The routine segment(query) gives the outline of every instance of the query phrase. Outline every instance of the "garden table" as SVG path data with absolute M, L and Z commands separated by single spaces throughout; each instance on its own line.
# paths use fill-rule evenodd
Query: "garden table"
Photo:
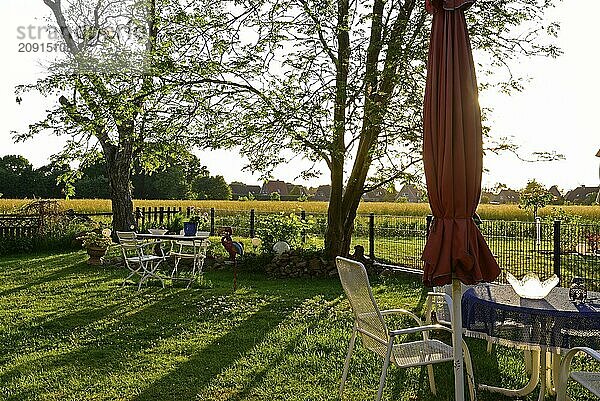
M 144 239 L 154 239 L 174 241 L 189 241 L 191 242 L 195 240 L 202 240 L 210 238 L 205 234 L 200 235 L 188 236 L 176 234 L 161 234 L 163 235 L 155 234 L 151 234 L 136 234 L 136 237 Z
M 480 284 L 464 292 L 462 300 L 463 326 L 466 330 L 465 335 L 485 339 L 491 342 L 532 351 L 532 369 L 530 381 L 521 389 L 508 389 L 480 384 L 480 389 L 504 394 L 508 396 L 523 396 L 532 392 L 540 381 L 539 400 L 543 400 L 546 393 L 556 394 L 552 384 L 557 384 L 560 362 L 560 356 L 573 347 L 586 346 L 595 349 L 600 349 L 600 293 L 590 291 L 585 302 L 570 302 L 568 288 L 555 287 L 545 299 L 534 300 L 519 297 L 510 285 Z M 547 353 L 551 354 L 547 361 Z
M 209 233 L 205 232 L 201 234 L 190 236 L 175 234 L 136 234 L 137 237 L 141 239 L 156 239 L 160 241 L 168 241 L 172 243 L 174 242 L 178 244 L 185 243 L 189 243 L 194 249 L 194 253 L 190 255 L 194 259 L 193 263 L 194 263 L 191 277 L 183 279 L 189 281 L 188 288 L 196 279 L 196 275 L 200 272 L 197 265 L 198 263 L 196 252 L 196 241 L 203 241 L 209 239 Z M 176 264 L 172 274 L 171 275 L 171 280 L 180 279 L 174 275 L 177 271 L 177 266 L 178 262 L 176 259 Z M 189 255 L 177 254 L 180 258 Z

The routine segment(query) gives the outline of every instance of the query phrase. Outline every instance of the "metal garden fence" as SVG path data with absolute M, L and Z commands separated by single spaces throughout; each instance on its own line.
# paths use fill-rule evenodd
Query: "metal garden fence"
M 567 224 L 560 221 L 538 221 L 532 222 L 492 220 L 483 220 L 479 226 L 501 268 L 519 276 L 531 271 L 543 278 L 555 273 L 561 278 L 562 285 L 568 285 L 574 277 L 581 277 L 598 287 L 600 283 L 600 224 Z M 416 270 L 422 269 L 421 254 L 425 244 L 432 217 L 377 215 L 357 215 L 352 246 L 361 245 L 372 259 L 381 264 L 401 267 Z M 235 236 L 250 238 L 257 235 L 257 229 L 263 226 L 265 217 L 273 213 L 249 211 L 229 211 L 213 209 L 196 209 L 197 213 L 206 213 L 206 222 L 198 228 L 217 236 L 219 227 L 232 226 Z M 39 225 L 39 218 L 34 215 L 0 215 L 0 237 L 32 237 L 36 235 Z M 192 208 L 151 207 L 147 208 L 136 208 L 136 222 L 140 230 L 157 225 L 169 225 L 175 214 L 180 213 L 186 217 L 190 216 Z M 317 247 L 322 246 L 322 239 L 326 229 L 327 215 L 302 212 L 297 213 L 302 220 L 310 222 L 309 229 L 302 233 L 302 242 Z M 93 218 L 110 219 L 111 213 L 84 214 Z

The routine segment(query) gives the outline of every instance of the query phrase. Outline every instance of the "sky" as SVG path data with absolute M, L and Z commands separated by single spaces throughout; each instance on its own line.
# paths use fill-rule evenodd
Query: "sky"
M 504 153 L 499 156 L 487 154 L 484 158 L 483 186 L 489 188 L 500 182 L 516 190 L 523 187 L 533 178 L 547 186 L 556 185 L 562 190 L 568 190 L 580 185 L 596 186 L 600 183 L 599 172 L 600 158 L 594 156 L 600 148 L 600 127 L 598 123 L 600 87 L 600 56 L 597 40 L 600 36 L 600 26 L 595 19 L 600 13 L 600 0 L 565 0 L 549 13 L 549 18 L 558 20 L 562 25 L 557 44 L 565 51 L 558 59 L 530 58 L 515 67 L 516 72 L 531 78 L 524 91 L 510 96 L 493 92 L 480 94 L 480 106 L 493 108 L 490 120 L 493 137 L 511 137 L 524 154 L 534 151 L 555 151 L 564 155 L 566 160 L 540 163 L 521 162 L 516 156 Z M 20 27 L 45 26 L 44 18 L 51 15 L 42 0 L 0 0 L 0 28 L 3 39 L 0 44 L 3 78 L 0 82 L 0 105 L 3 115 L 0 121 L 0 155 L 19 154 L 30 160 L 35 168 L 47 164 L 50 156 L 61 148 L 64 139 L 48 135 L 41 135 L 23 143 L 14 144 L 10 131 L 25 132 L 29 124 L 43 118 L 45 109 L 49 108 L 57 99 L 28 94 L 20 105 L 15 102 L 14 87 L 19 84 L 32 83 L 44 74 L 44 54 L 40 52 L 19 52 L 19 48 L 30 42 L 43 43 L 40 39 L 19 39 Z M 234 151 L 207 151 L 197 153 L 213 175 L 223 175 L 227 182 L 238 181 L 255 184 L 260 182 L 260 176 L 243 170 L 244 160 Z M 297 178 L 301 167 L 310 165 L 297 156 L 289 154 L 290 162 L 276 169 L 273 178 L 310 186 L 329 183 L 327 171 L 323 169 L 323 176 L 308 182 Z

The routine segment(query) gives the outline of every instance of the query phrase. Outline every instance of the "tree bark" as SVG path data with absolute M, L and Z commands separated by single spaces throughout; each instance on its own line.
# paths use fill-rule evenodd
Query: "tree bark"
M 334 111 L 334 136 L 330 151 L 331 191 L 328 212 L 327 227 L 325 237 L 325 253 L 327 258 L 332 259 L 339 255 L 345 255 L 341 248 L 341 242 L 343 231 L 343 215 L 342 211 L 343 187 L 343 172 L 345 156 L 345 137 L 347 90 L 348 72 L 350 55 L 349 20 L 349 0 L 338 0 L 338 12 L 337 33 L 338 49 L 336 63 L 336 93 Z
M 137 230 L 137 226 L 134 213 L 130 182 L 131 170 L 131 146 L 122 146 L 118 148 L 115 146 L 109 146 L 104 149 L 104 153 L 107 169 L 107 173 L 109 181 L 113 218 L 112 224 L 113 234 L 117 231 L 133 231 Z

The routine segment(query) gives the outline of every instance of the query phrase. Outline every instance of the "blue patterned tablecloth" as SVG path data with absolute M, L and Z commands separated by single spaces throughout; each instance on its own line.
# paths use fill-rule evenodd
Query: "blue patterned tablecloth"
M 538 349 L 543 346 L 551 350 L 566 350 L 578 346 L 585 346 L 600 350 L 600 292 L 588 292 L 588 300 L 582 304 L 570 301 L 568 288 L 555 287 L 546 298 L 538 300 L 520 298 L 509 285 L 480 284 L 466 291 L 463 296 L 462 301 L 463 326 L 467 331 L 467 335 L 489 339 L 495 342 L 530 349 Z

